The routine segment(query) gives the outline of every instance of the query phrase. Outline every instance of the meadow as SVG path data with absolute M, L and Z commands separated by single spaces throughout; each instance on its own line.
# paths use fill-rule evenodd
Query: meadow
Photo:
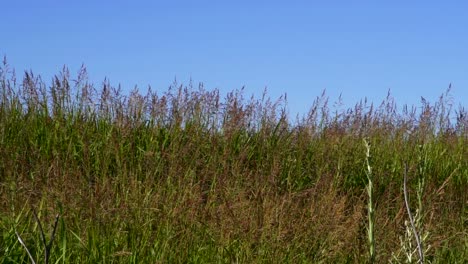
M 431 103 L 421 98 L 420 106 L 399 106 L 390 95 L 377 105 L 363 100 L 347 110 L 332 106 L 324 92 L 311 100 L 309 113 L 297 118 L 289 117 L 286 98 L 270 99 L 266 91 L 261 98 L 249 97 L 241 89 L 222 96 L 218 90 L 206 90 L 202 84 L 174 84 L 165 91 L 148 90 L 144 93 L 134 90 L 127 94 L 106 80 L 97 87 L 89 82 L 84 66 L 75 77 L 65 68 L 49 82 L 29 71 L 18 77 L 5 60 L 0 67 L 0 263 L 65 263 L 416 263 L 424 258 L 424 263 L 465 263 L 468 259 L 468 111 L 461 105 L 453 105 L 449 91 L 442 94 L 439 101 Z

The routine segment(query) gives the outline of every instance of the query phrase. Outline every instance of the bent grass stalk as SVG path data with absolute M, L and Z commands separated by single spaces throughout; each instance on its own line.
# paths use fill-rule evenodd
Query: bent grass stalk
M 408 170 L 407 165 L 405 162 L 403 180 L 403 193 L 405 206 L 409 221 L 406 219 L 404 223 L 405 227 L 405 232 L 403 236 L 400 236 L 400 248 L 397 254 L 393 253 L 391 263 L 402 263 L 400 255 L 403 251 L 404 255 L 404 263 L 414 263 L 414 256 L 417 252 L 418 258 L 418 263 L 425 263 L 425 256 L 431 248 L 431 245 L 424 247 L 429 234 L 428 232 L 423 232 L 422 221 L 423 223 L 422 214 L 423 214 L 422 209 L 423 183 L 421 183 L 423 175 L 419 175 L 418 182 L 417 196 L 418 200 L 418 207 L 414 215 L 411 211 L 410 202 L 407 184 L 408 178 Z M 416 243 L 416 245 L 413 244 L 413 239 Z
M 415 222 L 413 218 L 409 204 L 409 201 L 407 189 L 407 168 L 405 164 L 404 184 L 404 194 L 405 204 L 413 233 L 415 238 L 418 252 L 419 256 L 419 263 L 424 263 L 424 257 L 422 248 L 422 244 L 420 239 L 420 235 L 419 235 L 415 225 Z
M 376 255 L 375 243 L 374 230 L 375 214 L 374 210 L 375 210 L 373 203 L 373 182 L 372 169 L 369 161 L 370 157 L 370 145 L 368 141 L 364 138 L 364 142 L 366 149 L 366 173 L 368 181 L 367 188 L 366 186 L 368 197 L 368 228 L 367 228 L 369 248 L 369 262 L 374 264 Z
M 56 215 L 54 224 L 49 243 L 47 243 L 46 237 L 40 220 L 37 214 L 33 208 L 32 210 L 33 214 L 38 224 L 43 246 L 44 246 L 44 263 L 47 264 L 49 263 L 50 255 L 52 246 L 54 241 L 60 215 L 58 214 Z M 30 251 L 21 237 L 19 233 L 15 230 L 15 233 L 21 245 L 23 246 L 27 253 L 32 263 L 34 264 L 36 263 Z

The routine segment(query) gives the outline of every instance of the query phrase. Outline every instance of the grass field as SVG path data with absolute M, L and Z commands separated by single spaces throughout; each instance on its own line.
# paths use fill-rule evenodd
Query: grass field
M 425 263 L 465 263 L 468 259 L 468 111 L 461 106 L 452 106 L 449 92 L 443 94 L 438 102 L 430 103 L 423 100 L 419 106 L 397 106 L 390 95 L 381 104 L 371 105 L 362 100 L 354 108 L 341 110 L 330 107 L 325 93 L 311 101 L 310 112 L 302 118 L 290 119 L 285 99 L 270 100 L 266 93 L 263 98 L 245 98 L 241 89 L 224 97 L 216 90 L 175 84 L 165 92 L 149 91 L 143 94 L 135 90 L 126 96 L 106 81 L 98 88 L 88 82 L 85 68 L 72 78 L 66 68 L 49 83 L 29 72 L 18 78 L 5 61 L 0 68 L 0 263 L 31 263 L 26 248 L 37 263 L 44 263 L 46 252 L 39 225 L 44 229 L 46 240 L 51 240 L 54 221 L 58 220 L 48 263 L 390 263 L 417 263 L 423 254 Z M 408 200 L 405 204 L 404 181 L 406 177 Z M 411 226 L 407 204 L 415 224 Z

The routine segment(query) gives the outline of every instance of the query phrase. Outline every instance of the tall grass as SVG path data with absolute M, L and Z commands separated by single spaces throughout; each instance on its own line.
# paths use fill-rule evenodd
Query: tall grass
M 367 229 L 369 246 L 369 262 L 374 263 L 376 258 L 375 239 L 374 231 L 375 215 L 375 209 L 373 200 L 374 194 L 372 169 L 369 161 L 371 157 L 370 152 L 370 146 L 366 139 L 364 139 L 364 143 L 366 148 L 366 172 L 368 183 L 366 188 L 368 196 L 368 204 L 367 208 L 368 212 L 368 225 Z
M 17 231 L 35 260 L 42 259 L 45 254 L 37 222 L 31 213 L 36 210 L 44 228 L 53 226 L 58 213 L 60 217 L 49 263 L 231 263 L 361 263 L 369 261 L 369 251 L 375 263 L 406 261 L 405 240 L 407 215 L 403 191 L 404 165 L 408 166 L 407 180 L 410 208 L 419 210 L 415 216 L 417 229 L 427 235 L 424 241 L 425 261 L 436 263 L 461 263 L 468 258 L 467 252 L 468 114 L 463 105 L 452 107 L 449 90 L 434 104 L 422 100 L 420 107 L 398 107 L 390 95 L 378 106 L 363 101 L 346 110 L 330 109 L 324 93 L 311 102 L 310 112 L 293 120 L 289 116 L 285 97 L 272 101 L 265 92 L 262 98 L 246 97 L 241 89 L 223 96 L 219 91 L 175 83 L 164 93 L 150 89 L 143 95 L 136 89 L 127 95 L 106 80 L 99 88 L 89 83 L 84 66 L 73 79 L 66 67 L 48 84 L 31 72 L 26 72 L 20 81 L 5 60 L 0 71 L 0 263 L 25 263 L 30 259 L 17 237 Z M 372 212 L 368 205 L 368 178 L 372 176 Z M 363 142 L 364 138 L 371 147 L 371 160 Z M 372 249 L 369 249 L 369 233 L 372 229 Z M 370 212 L 373 228 L 368 228 Z

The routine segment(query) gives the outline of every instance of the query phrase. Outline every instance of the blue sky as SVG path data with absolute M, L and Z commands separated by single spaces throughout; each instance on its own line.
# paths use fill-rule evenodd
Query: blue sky
M 82 63 L 86 65 L 91 81 L 99 86 L 105 76 L 116 86 L 119 82 L 127 92 L 136 85 L 144 92 L 149 84 L 156 90 L 164 92 L 176 77 L 179 82 L 188 83 L 191 78 L 195 83 L 203 82 L 207 89 L 219 88 L 223 93 L 245 86 L 246 95 L 255 94 L 259 97 L 266 86 L 272 99 L 286 93 L 291 114 L 306 112 L 315 98 L 325 89 L 333 104 L 341 93 L 345 106 L 351 106 L 364 97 L 379 104 L 389 89 L 400 107 L 405 103 L 419 105 L 421 96 L 434 103 L 452 82 L 452 94 L 455 105 L 468 106 L 468 2 L 460 1 L 235 1 L 63 1 L 43 0 L 39 1 L 3 1 L 1 5 L 2 29 L 0 36 L 0 55 L 5 56 L 18 73 L 31 69 L 48 80 L 66 64 L 75 75 Z

